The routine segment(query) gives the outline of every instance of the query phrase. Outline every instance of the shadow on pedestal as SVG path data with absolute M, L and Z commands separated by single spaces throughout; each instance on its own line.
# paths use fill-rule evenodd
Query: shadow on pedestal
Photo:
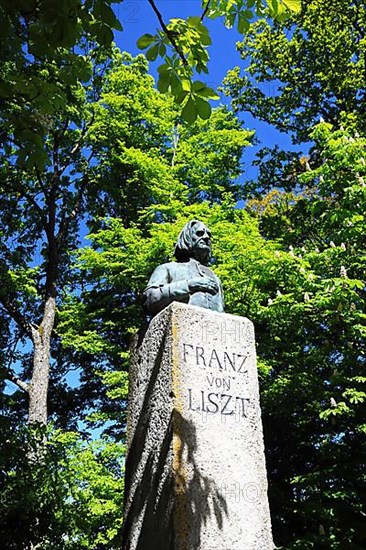
M 213 480 L 201 473 L 195 461 L 195 453 L 197 449 L 196 429 L 193 423 L 184 418 L 174 407 L 163 421 L 164 426 L 160 428 L 158 436 L 154 439 L 154 426 L 151 425 L 156 394 L 159 371 L 166 343 L 166 335 L 161 342 L 147 386 L 141 411 L 127 457 L 125 485 L 126 509 L 124 521 L 122 550 L 199 550 L 201 542 L 201 533 L 210 517 L 214 515 L 219 529 L 222 528 L 224 518 L 228 513 L 226 500 Z M 172 395 L 169 399 L 173 405 Z

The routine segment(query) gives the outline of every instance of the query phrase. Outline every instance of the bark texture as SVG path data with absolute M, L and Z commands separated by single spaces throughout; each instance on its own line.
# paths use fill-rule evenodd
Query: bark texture
M 33 369 L 33 373 L 31 382 L 29 386 L 29 423 L 36 423 L 44 425 L 47 423 L 47 401 L 49 381 L 50 359 L 51 336 L 54 324 L 56 307 L 55 298 L 50 296 L 46 301 L 43 320 L 39 327 L 32 327 L 32 336 L 34 348 Z

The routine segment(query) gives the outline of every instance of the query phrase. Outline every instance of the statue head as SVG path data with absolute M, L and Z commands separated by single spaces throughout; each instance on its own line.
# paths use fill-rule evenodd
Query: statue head
M 183 228 L 177 240 L 175 247 L 175 256 L 178 261 L 186 261 L 190 258 L 193 258 L 205 265 L 207 265 L 211 256 L 211 233 L 204 223 L 197 220 L 190 220 Z

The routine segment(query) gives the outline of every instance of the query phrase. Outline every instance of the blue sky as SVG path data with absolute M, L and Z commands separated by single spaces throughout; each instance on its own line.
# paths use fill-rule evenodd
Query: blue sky
M 236 49 L 236 42 L 241 40 L 242 36 L 234 29 L 226 29 L 221 19 L 213 21 L 206 19 L 204 22 L 209 29 L 212 40 L 210 50 L 209 74 L 198 77 L 214 89 L 219 86 L 228 70 L 236 66 L 242 67 L 243 63 Z M 147 0 L 126 0 L 121 4 L 115 6 L 115 12 L 125 30 L 116 34 L 116 42 L 119 48 L 134 54 L 141 53 L 136 44 L 138 38 L 145 33 L 155 34 L 156 30 L 159 26 L 157 18 Z M 256 150 L 264 146 L 272 147 L 277 144 L 288 149 L 294 149 L 288 136 L 276 130 L 269 125 L 255 119 L 248 113 L 240 113 L 240 117 L 248 129 L 254 129 L 261 144 L 246 150 L 244 159 L 249 177 L 255 178 L 255 169 L 249 166 L 255 155 Z M 156 4 L 166 23 L 172 18 L 180 17 L 185 18 L 190 15 L 196 16 L 201 14 L 202 9 L 200 0 L 156 0 Z M 156 67 L 163 62 L 159 59 L 150 65 L 151 75 L 156 76 Z M 229 106 L 229 98 L 221 95 L 221 102 Z M 220 102 L 212 102 L 218 105 Z
M 124 27 L 124 31 L 117 36 L 117 45 L 122 49 L 135 53 L 141 53 L 136 44 L 137 39 L 144 33 L 155 34 L 159 24 L 153 11 L 147 0 L 126 0 L 121 4 L 116 6 L 115 12 Z M 206 19 L 204 23 L 209 27 L 213 43 L 209 50 L 211 58 L 209 67 L 210 73 L 207 78 L 212 85 L 220 83 L 228 70 L 238 63 L 240 59 L 235 48 L 235 43 L 240 39 L 241 35 L 233 29 L 229 30 L 224 27 L 222 21 L 218 20 L 213 21 Z M 156 4 L 163 15 L 165 22 L 172 18 L 180 17 L 184 18 L 190 15 L 201 15 L 200 0 L 156 0 Z

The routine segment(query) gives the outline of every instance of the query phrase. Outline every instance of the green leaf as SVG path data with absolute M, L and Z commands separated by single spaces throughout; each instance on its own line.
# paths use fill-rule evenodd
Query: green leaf
M 172 92 L 175 96 L 181 92 L 182 88 L 182 83 L 180 79 L 177 74 L 173 71 L 171 73 L 170 84 Z
M 212 41 L 208 30 L 206 27 L 202 26 L 202 29 L 200 34 L 201 40 L 202 45 L 207 46 L 211 45 L 212 43 Z
M 163 73 L 167 71 L 172 71 L 171 66 L 165 63 L 165 64 L 160 65 L 157 69 L 158 74 L 159 73 Z
M 206 86 L 195 93 L 201 97 L 203 97 L 214 100 L 219 100 L 220 98 L 220 96 L 211 88 Z
M 236 15 L 236 13 L 234 12 L 228 14 L 225 20 L 225 27 L 229 29 L 231 29 L 233 26 L 235 21 Z
M 278 1 L 276 0 L 266 0 L 266 2 L 269 8 L 270 12 L 270 13 L 272 16 L 276 16 L 278 12 L 278 6 L 279 8 Z
M 158 43 L 157 45 L 156 43 L 155 45 L 148 49 L 146 53 L 146 57 L 149 61 L 153 61 L 157 58 L 159 47 Z
M 196 121 L 197 117 L 197 109 L 196 104 L 193 98 L 189 96 L 189 98 L 182 110 L 182 115 L 183 119 L 189 123 L 192 123 Z
M 203 82 L 199 81 L 194 81 L 192 85 L 192 90 L 195 92 L 203 90 L 207 87 L 206 86 Z
M 300 13 L 301 11 L 301 0 L 281 0 L 282 3 L 291 11 L 295 13 Z
M 121 23 L 119 21 L 116 17 L 111 7 L 106 4 L 107 3 L 101 2 L 99 3 L 100 9 L 101 20 L 105 23 L 110 27 L 117 30 L 123 30 L 122 27 Z
M 250 25 L 249 21 L 240 15 L 239 14 L 238 23 L 238 27 L 237 25 L 238 31 L 242 34 L 244 34 L 249 31 Z
M 195 100 L 197 111 L 198 116 L 202 119 L 206 120 L 210 118 L 211 112 L 211 107 L 209 103 L 203 99 L 195 96 Z
M 186 91 L 190 92 L 192 88 L 192 83 L 190 79 L 187 78 L 183 78 L 180 80 L 182 89 Z
M 137 45 L 139 49 L 145 49 L 155 42 L 156 42 L 157 38 L 156 35 L 146 34 L 145 34 L 139 38 L 137 42 Z
M 187 19 L 187 24 L 192 27 L 200 27 L 202 24 L 201 18 L 198 16 L 189 16 Z
M 180 91 L 175 97 L 175 100 L 177 104 L 181 104 L 183 101 L 187 96 L 189 92 L 185 90 Z
M 161 43 L 160 44 L 158 50 L 159 55 L 160 57 L 164 57 L 166 53 L 166 48 L 165 44 Z
M 168 91 L 170 84 L 171 75 L 171 71 L 167 71 L 161 73 L 158 80 L 157 85 L 158 90 L 162 93 L 166 93 Z
M 93 31 L 96 38 L 99 44 L 103 46 L 108 46 L 112 43 L 113 39 L 113 32 L 108 26 L 101 24 L 98 23 L 98 25 L 93 25 Z
M 123 31 L 123 26 L 121 22 L 116 18 L 115 21 L 115 25 L 114 23 L 113 29 L 117 30 L 118 31 Z

